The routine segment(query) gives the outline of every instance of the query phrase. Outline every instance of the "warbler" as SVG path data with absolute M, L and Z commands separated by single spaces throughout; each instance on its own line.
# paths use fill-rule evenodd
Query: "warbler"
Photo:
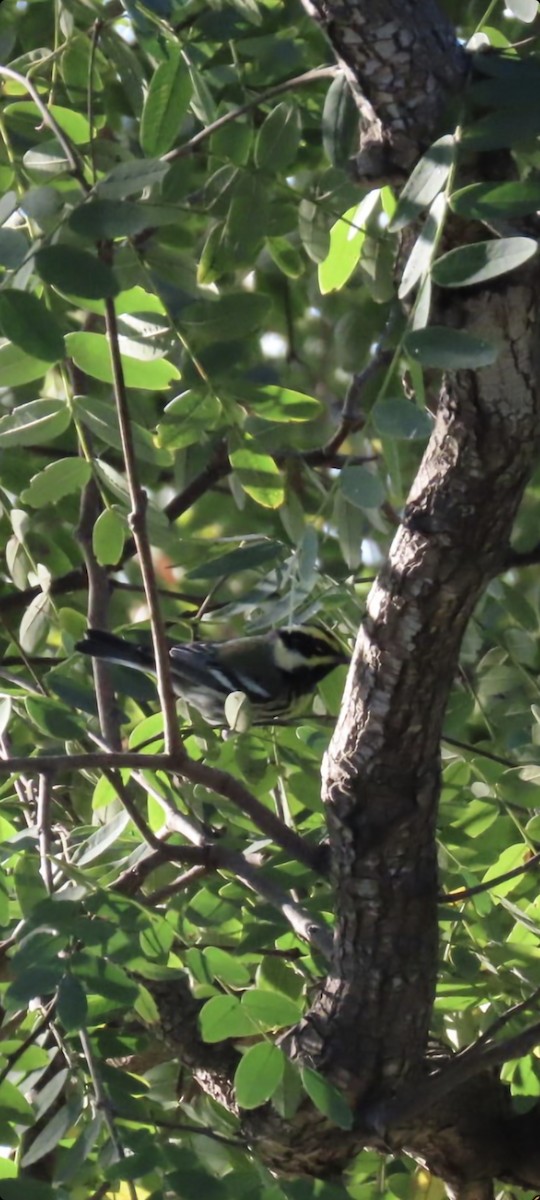
M 244 693 L 249 706 L 251 724 L 262 725 L 292 715 L 326 675 L 339 665 L 349 661 L 337 637 L 317 625 L 298 625 L 259 635 L 242 637 L 219 642 L 201 642 L 172 645 L 169 650 L 172 683 L 175 694 L 198 711 L 210 725 L 226 725 L 225 704 L 231 693 Z M 149 674 L 156 674 L 153 650 L 105 631 L 89 629 L 85 638 L 74 647 L 83 654 L 131 667 Z

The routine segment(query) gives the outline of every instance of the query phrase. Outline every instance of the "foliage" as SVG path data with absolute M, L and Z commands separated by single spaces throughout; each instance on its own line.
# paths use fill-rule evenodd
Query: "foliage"
M 271 1099 L 280 1113 L 293 1113 L 303 1089 L 342 1128 L 351 1120 L 343 1098 L 312 1070 L 300 1078 L 273 1039 L 301 1017 L 325 964 L 289 927 L 282 912 L 223 869 L 180 877 L 179 866 L 163 860 L 133 895 L 131 881 L 143 855 L 141 835 L 110 776 L 90 769 L 39 775 L 39 756 L 92 751 L 100 728 L 88 666 L 73 650 L 87 623 L 83 544 L 112 582 L 109 615 L 112 627 L 149 627 L 128 518 L 132 505 L 114 399 L 112 345 L 118 336 L 139 480 L 148 494 L 147 522 L 165 618 L 173 638 L 225 637 L 317 616 L 351 641 L 361 617 L 372 568 L 382 562 L 432 425 L 430 393 L 443 368 L 486 366 L 498 351 L 481 333 L 428 326 L 431 279 L 443 287 L 471 285 L 513 269 L 537 251 L 535 241 L 509 233 L 512 217 L 537 210 L 538 59 L 483 55 L 459 124 L 464 148 L 515 147 L 520 180 L 490 184 L 460 176 L 462 145 L 451 128 L 425 153 L 399 199 L 388 189 L 358 189 L 348 165 L 354 151 L 355 109 L 318 31 L 293 0 L 126 4 L 4 2 L 0 10 L 0 185 L 0 403 L 2 699 L 0 705 L 1 753 L 36 758 L 35 766 L 1 779 L 0 919 L 7 958 L 0 1067 L 1 1191 L 6 1200 L 90 1197 L 106 1181 L 109 1196 L 245 1196 L 269 1200 L 399 1195 L 423 1188 L 403 1164 L 389 1164 L 384 1184 L 375 1155 L 361 1155 L 343 1186 L 274 1179 L 238 1141 L 236 1121 L 200 1092 L 178 1101 L 178 1063 L 142 1064 L 159 1020 L 150 984 L 186 972 L 202 1008 L 201 1031 L 208 1044 L 230 1037 L 246 1048 L 236 1075 L 237 1101 L 245 1110 Z M 538 582 L 511 572 L 492 584 L 470 627 L 447 718 L 440 836 L 442 888 L 467 888 L 525 864 L 536 848 L 539 723 Z M 532 874 L 519 873 L 464 903 L 442 905 L 443 960 L 433 1031 L 459 1047 L 540 982 L 537 902 Z M 243 778 L 257 799 L 315 846 L 325 837 L 318 771 L 344 680 L 336 673 L 298 726 L 251 731 L 227 740 L 184 713 L 185 745 L 192 758 Z M 136 810 L 155 839 L 172 804 L 229 850 L 261 854 L 281 890 L 302 896 L 313 921 L 332 923 L 331 888 L 282 847 L 270 847 L 253 820 L 222 795 L 185 781 L 179 790 L 153 766 L 132 779 Z M 149 681 L 114 668 L 122 736 L 129 747 L 161 750 L 163 725 Z M 483 35 L 500 48 L 520 37 L 530 6 L 514 0 L 498 27 L 476 28 L 472 4 L 452 4 L 460 36 Z M 504 224 L 505 237 L 442 253 L 441 234 L 448 214 Z M 540 1090 L 536 1058 L 505 1067 L 518 1103 Z M 515 531 L 520 546 L 534 542 L 539 479 L 530 488 Z M 91 484 L 99 499 L 89 537 L 82 503 Z M 402 236 L 422 213 L 426 217 L 401 261 Z M 185 848 L 188 838 L 175 832 L 169 844 Z

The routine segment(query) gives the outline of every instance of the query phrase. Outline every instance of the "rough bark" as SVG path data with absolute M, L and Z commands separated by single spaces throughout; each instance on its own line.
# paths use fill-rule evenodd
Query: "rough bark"
M 325 31 L 338 61 L 345 71 L 361 115 L 360 142 L 355 171 L 360 180 L 404 178 L 416 161 L 419 150 L 430 143 L 450 97 L 462 88 L 467 69 L 467 60 L 463 48 L 458 42 L 452 24 L 433 0 L 381 0 L 376 4 L 360 0 L 302 0 L 307 12 Z

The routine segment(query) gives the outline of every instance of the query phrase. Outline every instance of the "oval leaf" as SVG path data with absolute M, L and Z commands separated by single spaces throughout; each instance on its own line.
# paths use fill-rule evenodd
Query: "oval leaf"
M 449 201 L 451 209 L 460 215 L 468 216 L 482 220 L 489 220 L 496 216 L 509 217 L 517 217 L 532 214 L 540 209 L 540 183 L 536 180 L 520 180 L 511 182 L 504 182 L 497 184 L 473 184 L 459 190 L 452 194 Z
M 287 102 L 280 102 L 265 119 L 258 133 L 255 148 L 255 160 L 257 167 L 261 167 L 277 172 L 284 170 L 295 159 L 300 141 L 301 129 L 300 115 L 296 106 Z
M 341 1092 L 318 1073 L 310 1068 L 306 1067 L 301 1070 L 302 1082 L 307 1093 L 317 1108 L 338 1126 L 344 1129 L 351 1129 L 353 1125 L 353 1114 Z
M 353 99 L 350 86 L 345 73 L 340 73 L 331 83 L 325 99 L 322 118 L 322 136 L 324 149 L 332 165 L 338 167 L 346 167 L 349 158 L 354 137 L 358 128 L 358 109 Z
M 230 1037 L 249 1036 L 253 1034 L 253 1024 L 246 1013 L 242 1011 L 239 1000 L 234 996 L 219 995 L 213 997 L 204 1004 L 199 1015 L 201 1034 L 204 1041 L 211 1043 L 220 1041 Z
M 80 368 L 92 377 L 108 383 L 114 382 L 107 338 L 102 334 L 82 332 L 69 333 L 65 339 L 68 352 Z M 166 389 L 173 379 L 180 379 L 180 374 L 176 367 L 164 359 L 156 359 L 152 361 L 143 361 L 122 353 L 122 364 L 126 386 L 150 391 Z
M 281 474 L 273 459 L 267 455 L 261 454 L 245 446 L 231 453 L 230 458 L 231 464 L 243 490 L 259 504 L 264 507 L 277 508 L 284 502 L 284 486 Z
M 116 565 L 120 560 L 124 546 L 125 538 L 127 532 L 125 522 L 119 513 L 113 508 L 108 508 L 103 511 L 96 520 L 93 530 L 93 549 L 97 560 L 100 565 Z
M 36 508 L 40 508 L 46 504 L 55 503 L 66 495 L 79 490 L 87 483 L 91 473 L 90 463 L 81 458 L 62 458 L 49 464 L 41 471 L 32 477 L 29 487 L 20 494 L 24 503 Z
M 537 251 L 537 244 L 533 239 L 521 237 L 514 237 L 498 240 L 479 242 L 450 251 L 435 262 L 432 268 L 432 277 L 435 283 L 443 287 L 461 287 L 474 285 L 512 271 L 530 259 Z
M 330 246 L 326 257 L 319 264 L 318 272 L 319 288 L 323 295 L 339 289 L 347 282 L 358 264 L 365 235 L 365 231 L 358 221 L 359 204 L 346 211 L 343 215 L 332 227 L 330 231 Z
M 187 110 L 193 91 L 189 72 L 179 47 L 169 46 L 169 59 L 160 64 L 153 75 L 145 102 L 141 119 L 140 143 L 145 154 L 158 156 L 165 153 L 173 144 L 179 130 L 181 122 Z
M 58 987 L 56 1013 L 63 1025 L 65 1030 L 70 1031 L 77 1030 L 84 1026 L 87 1014 L 87 1003 L 85 990 L 80 981 L 70 974 L 64 974 L 61 979 Z
M 345 466 L 341 473 L 339 483 L 342 493 L 349 502 L 359 508 L 377 509 L 385 498 L 384 488 L 379 477 L 363 465 L 355 466 Z
M 456 143 L 453 135 L 444 135 L 435 142 L 417 164 L 402 191 L 396 209 L 389 226 L 390 232 L 396 232 L 415 220 L 423 210 L 429 206 L 444 186 L 456 156 Z
M 2 387 L 12 387 L 43 378 L 49 368 L 50 363 L 24 353 L 19 347 L 8 341 L 3 341 L 0 345 L 0 377 L 2 381 Z
M 424 329 L 408 333 L 405 338 L 405 348 L 412 358 L 428 367 L 454 370 L 465 367 L 473 369 L 490 365 L 498 358 L 499 347 L 484 339 L 476 337 L 466 332 L 445 327 L 432 326 Z
M 278 1047 L 268 1042 L 261 1042 L 249 1048 L 242 1058 L 235 1072 L 234 1081 L 237 1102 L 240 1107 L 248 1109 L 256 1108 L 269 1100 L 281 1081 L 284 1069 L 284 1054 Z
M 243 994 L 241 1002 L 242 1006 L 259 1025 L 268 1029 L 294 1025 L 302 1018 L 302 1007 L 289 997 L 283 994 L 263 989 L 251 989 Z
M 32 294 L 17 289 L 7 288 L 0 291 L 0 329 L 8 339 L 28 354 L 35 354 L 40 360 L 53 363 L 63 358 L 65 353 L 63 334 L 59 325 L 43 301 Z
M 63 434 L 71 422 L 71 415 L 68 407 L 63 401 L 51 399 L 39 399 L 19 406 L 12 413 L 0 418 L 0 450 L 12 445 L 24 446 L 44 444 Z
M 118 293 L 120 288 L 112 269 L 98 258 L 88 252 L 69 245 L 60 244 L 41 248 L 35 256 L 36 270 L 43 280 L 63 292 L 76 296 L 95 298 L 112 297 Z

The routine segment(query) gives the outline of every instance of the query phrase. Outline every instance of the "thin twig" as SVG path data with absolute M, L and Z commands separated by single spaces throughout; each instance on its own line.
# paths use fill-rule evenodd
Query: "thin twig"
M 153 906 L 160 904 L 186 889 L 191 884 L 209 873 L 209 867 L 205 865 L 200 865 L 192 867 L 170 883 L 152 892 L 145 895 L 144 900 L 148 905 Z
M 478 1038 L 464 1053 L 469 1053 L 492 1041 L 495 1035 L 513 1019 L 522 1012 L 532 1007 L 536 1002 L 540 996 L 540 987 L 538 987 L 526 998 L 512 1006 L 492 1022 L 489 1026 Z
M 11 79 L 28 92 L 39 111 L 45 123 L 51 130 L 63 150 L 69 165 L 71 173 L 86 195 L 91 191 L 90 186 L 86 180 L 81 160 L 71 141 L 51 113 L 37 90 L 29 78 L 20 74 L 7 66 L 1 65 L 0 70 L 0 77 L 5 77 Z
M 97 1065 L 89 1037 L 85 1029 L 79 1029 L 79 1036 L 80 1042 L 85 1057 L 94 1092 L 96 1110 L 102 1114 L 109 1133 L 110 1139 L 118 1159 L 125 1159 L 125 1151 L 114 1122 L 112 1107 L 102 1081 Z M 137 1200 L 137 1193 L 132 1183 L 128 1180 L 128 1189 L 131 1200 Z
M 538 543 L 528 551 L 522 551 L 510 550 L 507 554 L 502 569 L 503 572 L 510 569 L 525 567 L 532 565 L 537 565 L 540 561 L 540 543 Z
M 325 78 L 333 78 L 341 73 L 341 68 L 334 66 L 325 66 L 311 70 L 273 86 L 250 100 L 226 113 L 197 133 L 183 145 L 172 150 L 162 156 L 162 161 L 171 162 L 188 155 L 204 141 L 221 128 L 253 109 L 283 93 Z
M 108 629 L 108 612 L 111 591 L 106 570 L 97 561 L 93 547 L 93 532 L 96 521 L 102 510 L 101 498 L 95 481 L 92 477 L 84 488 L 81 498 L 78 527 L 75 533 L 85 560 L 88 585 L 87 620 L 89 628 Z M 109 749 L 118 751 L 121 747 L 121 737 L 119 715 L 109 665 L 98 659 L 93 659 L 93 674 L 99 721 L 103 739 Z
M 114 393 L 131 504 L 130 524 L 135 541 L 150 616 L 159 698 L 164 720 L 165 742 L 167 751 L 175 754 L 180 761 L 184 755 L 184 749 L 180 738 L 175 699 L 171 681 L 169 653 L 160 609 L 155 575 L 146 525 L 147 494 L 139 483 L 135 450 L 120 350 L 115 305 L 110 297 L 105 302 L 106 328 L 113 372 Z
M 497 886 L 529 871 L 537 867 L 540 863 L 540 851 L 522 865 L 508 871 L 485 882 L 466 888 L 457 889 L 452 892 L 439 894 L 438 899 L 439 903 L 457 903 L 484 892 L 493 890 Z
M 50 791 L 50 782 L 47 772 L 40 773 L 37 794 L 37 824 L 39 844 L 40 868 L 40 873 L 48 893 L 51 894 L 53 890 L 53 880 L 51 862 L 51 838 L 50 815 L 51 800 Z
M 471 753 L 510 768 L 520 767 L 528 765 L 538 765 L 532 764 L 520 763 L 495 754 L 477 746 L 454 738 L 443 734 L 442 739 L 443 743 L 456 748 L 465 750 Z
M 12 1053 L 6 1056 L 6 1065 L 0 1072 L 0 1086 L 12 1071 L 17 1062 L 29 1047 L 33 1044 L 40 1035 L 49 1025 L 51 1016 L 56 1004 L 56 996 L 46 1006 L 42 1017 L 27 1036 Z
M 362 372 L 354 374 L 347 390 L 342 407 L 340 423 L 336 431 L 323 447 L 306 452 L 303 456 L 305 462 L 312 466 L 328 465 L 351 432 L 361 429 L 365 423 L 365 418 L 361 411 L 360 404 L 364 387 L 371 377 L 384 365 L 391 361 L 392 352 L 383 349 L 379 349 Z M 374 456 L 365 456 L 363 461 L 372 461 Z

